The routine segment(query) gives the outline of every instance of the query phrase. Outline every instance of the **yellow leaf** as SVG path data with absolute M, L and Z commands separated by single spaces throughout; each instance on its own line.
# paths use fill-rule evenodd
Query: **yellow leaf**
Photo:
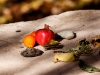
M 74 53 L 56 53 L 54 57 L 55 59 L 54 63 L 55 61 L 55 63 L 58 62 L 73 62 L 75 60 Z

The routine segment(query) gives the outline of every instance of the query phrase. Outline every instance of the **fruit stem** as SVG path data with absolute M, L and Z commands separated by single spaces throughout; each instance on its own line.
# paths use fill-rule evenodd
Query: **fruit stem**
M 44 29 L 49 29 L 50 26 L 46 24 L 44 25 Z

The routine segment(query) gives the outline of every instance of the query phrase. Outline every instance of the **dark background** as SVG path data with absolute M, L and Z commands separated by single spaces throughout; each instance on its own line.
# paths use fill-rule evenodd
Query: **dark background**
M 100 8 L 100 0 L 0 0 L 0 24 L 9 23 L 17 22 L 22 21 L 26 21 L 35 20 L 51 15 L 59 14 L 66 11 L 79 10 L 88 10 L 86 9 L 90 10 L 92 9 L 99 10 Z

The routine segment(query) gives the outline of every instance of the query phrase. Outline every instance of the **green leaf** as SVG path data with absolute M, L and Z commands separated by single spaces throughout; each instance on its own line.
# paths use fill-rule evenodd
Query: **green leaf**
M 56 45 L 61 44 L 59 42 L 55 40 L 51 40 L 49 44 L 50 45 Z
M 79 60 L 79 67 L 83 70 L 90 73 L 96 72 L 100 72 L 100 69 L 89 65 L 84 61 L 83 60 Z

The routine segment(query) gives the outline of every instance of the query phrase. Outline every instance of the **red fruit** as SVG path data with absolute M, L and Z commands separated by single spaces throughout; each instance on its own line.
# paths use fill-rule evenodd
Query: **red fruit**
M 37 30 L 36 33 L 36 37 L 35 35 L 37 43 L 43 46 L 49 44 L 49 42 L 53 39 L 54 39 L 55 36 L 53 31 L 49 29 L 49 26 L 47 25 L 45 25 L 45 28 Z

